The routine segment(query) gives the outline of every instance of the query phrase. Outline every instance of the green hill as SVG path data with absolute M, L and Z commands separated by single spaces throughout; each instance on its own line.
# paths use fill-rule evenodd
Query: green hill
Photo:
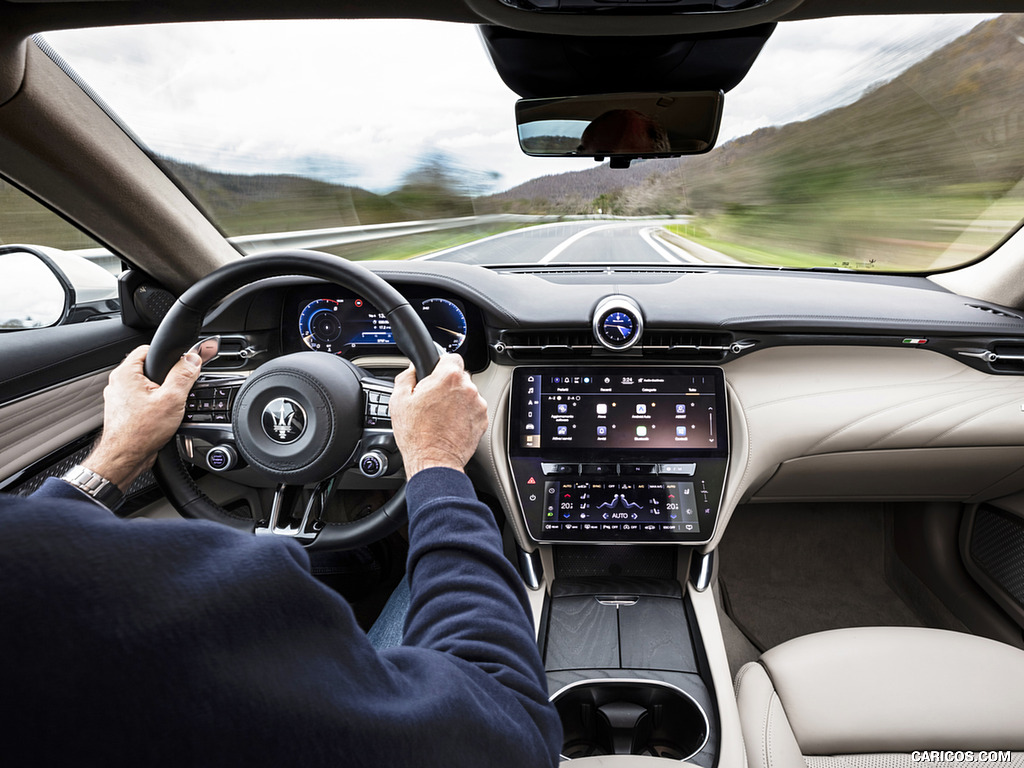
M 212 219 L 229 235 L 252 234 L 370 224 L 419 218 L 421 212 L 360 188 L 335 184 L 295 175 L 266 174 L 262 175 L 248 175 L 217 172 L 195 165 L 163 159 L 164 164 L 172 175 L 178 178 Z
M 706 155 L 637 164 L 613 187 L 589 196 L 591 210 L 600 203 L 605 210 L 626 215 L 692 213 L 698 217 L 688 232 L 716 247 L 744 243 L 731 255 L 753 261 L 908 269 L 934 268 L 962 261 L 996 244 L 1003 233 L 985 221 L 1017 221 L 1024 214 L 1015 187 L 1024 176 L 1024 112 L 1024 17 L 1008 15 L 985 22 L 905 71 L 902 75 L 864 94 L 857 102 L 803 122 L 763 129 L 724 145 Z M 495 208 L 534 211 L 538 197 L 549 208 L 579 209 L 581 197 L 576 190 L 617 172 L 602 168 L 549 178 L 538 195 L 533 181 L 490 199 Z

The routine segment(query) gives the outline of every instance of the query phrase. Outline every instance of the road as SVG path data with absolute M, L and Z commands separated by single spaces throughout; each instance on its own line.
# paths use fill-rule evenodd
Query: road
M 560 222 L 540 225 L 504 233 L 421 257 L 425 259 L 492 266 L 507 265 L 622 263 L 674 264 L 703 262 L 655 237 L 653 233 L 664 225 L 679 222 L 667 218 L 666 220 Z

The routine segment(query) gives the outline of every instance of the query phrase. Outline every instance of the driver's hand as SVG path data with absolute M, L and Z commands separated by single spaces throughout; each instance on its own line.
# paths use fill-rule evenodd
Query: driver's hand
M 104 426 L 100 440 L 83 465 L 106 478 L 124 491 L 138 475 L 153 465 L 157 453 L 172 437 L 182 422 L 187 395 L 200 373 L 202 360 L 196 353 L 188 353 L 179 360 L 167 375 L 163 384 L 159 386 L 144 375 L 143 366 L 149 347 L 144 344 L 131 352 L 120 365 L 111 372 L 104 393 Z
M 394 392 L 390 400 L 390 411 L 396 442 L 402 454 L 408 478 L 427 467 L 447 467 L 461 471 L 472 456 L 487 426 L 487 405 L 465 370 L 462 357 L 446 353 L 440 359 L 434 371 L 417 384 L 413 366 L 396 376 Z

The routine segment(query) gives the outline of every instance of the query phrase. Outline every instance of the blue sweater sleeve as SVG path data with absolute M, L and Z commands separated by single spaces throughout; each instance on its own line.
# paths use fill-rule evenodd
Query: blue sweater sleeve
M 56 477 L 49 477 L 43 483 L 32 495 L 33 498 L 56 498 L 87 502 L 100 509 L 110 511 L 107 507 L 72 485 Z
M 405 646 L 379 653 L 369 644 L 345 601 L 310 575 L 307 553 L 293 541 L 247 535 L 204 521 L 126 521 L 98 512 L 92 503 L 40 492 L 28 500 L 0 496 L 0 651 L 8 662 L 0 666 L 0 689 L 11 706 L 0 723 L 0 735 L 12 764 L 58 764 L 72 744 L 77 765 L 130 766 L 233 765 L 372 766 L 547 766 L 555 764 L 561 735 L 557 714 L 550 704 L 522 585 L 502 554 L 498 533 L 488 509 L 476 501 L 467 478 L 452 470 L 428 470 L 409 482 L 412 602 Z

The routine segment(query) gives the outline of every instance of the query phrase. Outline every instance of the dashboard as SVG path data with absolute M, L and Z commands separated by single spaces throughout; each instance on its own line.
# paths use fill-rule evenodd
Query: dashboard
M 606 544 L 641 542 L 716 546 L 734 509 L 741 503 L 843 500 L 948 500 L 964 503 L 1024 492 L 1024 320 L 1010 310 L 952 294 L 925 279 L 688 268 L 645 269 L 572 267 L 493 270 L 456 263 L 411 262 L 370 265 L 417 309 L 439 347 L 462 355 L 490 409 L 490 427 L 468 469 L 478 488 L 498 500 L 521 546 L 531 550 L 537 543 Z M 217 360 L 210 370 L 243 375 L 276 356 L 293 353 L 338 355 L 385 379 L 405 365 L 385 319 L 363 298 L 344 288 L 297 276 L 264 281 L 237 292 L 209 318 L 206 326 L 248 353 Z

